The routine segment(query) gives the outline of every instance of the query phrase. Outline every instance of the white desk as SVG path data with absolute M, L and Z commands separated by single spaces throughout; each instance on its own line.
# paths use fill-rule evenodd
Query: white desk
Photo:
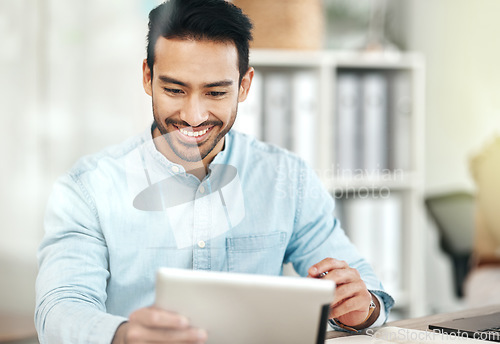
M 493 313 L 500 311 L 500 305 L 495 305 L 486 307 L 472 309 L 449 313 L 432 315 L 414 319 L 401 320 L 388 323 L 384 326 L 392 326 L 411 329 L 420 330 L 427 330 L 430 323 L 435 323 L 453 319 L 462 316 L 470 316 L 485 315 Z M 329 331 L 326 336 L 327 339 L 341 337 L 349 336 L 350 334 L 343 332 L 333 331 Z

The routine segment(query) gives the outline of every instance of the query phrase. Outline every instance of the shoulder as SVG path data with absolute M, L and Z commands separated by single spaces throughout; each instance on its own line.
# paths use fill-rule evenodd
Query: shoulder
M 260 183 L 267 180 L 275 183 L 279 181 L 292 185 L 296 185 L 309 176 L 316 173 L 298 156 L 287 150 L 272 144 L 260 141 L 253 137 L 237 132 L 233 132 L 230 137 L 231 147 L 230 159 L 226 163 L 236 166 L 241 177 L 247 180 L 254 180 Z
M 104 173 L 120 167 L 127 156 L 144 142 L 143 135 L 139 134 L 139 135 L 134 136 L 127 139 L 121 143 L 107 147 L 96 153 L 81 157 L 70 169 L 66 174 L 73 179 L 77 179 L 97 173 Z
M 256 162 L 258 161 L 267 162 L 280 162 L 290 164 L 303 166 L 305 164 L 303 160 L 295 154 L 285 149 L 270 143 L 264 142 L 259 140 L 254 137 L 237 131 L 231 130 L 229 134 L 232 143 L 232 147 L 235 151 L 236 154 L 245 154 L 245 156 Z

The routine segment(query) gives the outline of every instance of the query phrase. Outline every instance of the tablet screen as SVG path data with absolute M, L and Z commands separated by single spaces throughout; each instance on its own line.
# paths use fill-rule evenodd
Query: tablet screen
M 181 314 L 189 318 L 192 326 L 205 329 L 208 333 L 208 343 L 216 344 L 295 343 L 299 344 L 324 342 L 329 305 L 333 301 L 335 285 L 334 281 L 308 278 L 272 276 L 164 268 L 160 268 L 157 275 L 156 296 L 155 305 L 166 310 Z

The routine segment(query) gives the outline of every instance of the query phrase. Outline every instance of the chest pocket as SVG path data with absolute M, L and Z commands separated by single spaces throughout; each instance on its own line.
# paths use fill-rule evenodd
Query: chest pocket
M 232 272 L 249 273 L 273 275 L 280 275 L 286 244 L 286 232 L 275 232 L 268 234 L 247 236 L 245 237 L 235 237 L 226 239 L 226 248 L 228 260 L 228 270 Z

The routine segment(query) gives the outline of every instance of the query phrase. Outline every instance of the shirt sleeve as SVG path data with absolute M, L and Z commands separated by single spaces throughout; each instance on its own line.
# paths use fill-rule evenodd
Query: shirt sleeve
M 307 276 L 308 269 L 313 265 L 328 257 L 346 261 L 349 266 L 358 270 L 368 289 L 381 300 L 385 311 L 380 313 L 386 322 L 389 313 L 394 304 L 392 297 L 385 292 L 383 287 L 370 265 L 359 252 L 346 235 L 339 221 L 333 216 L 334 202 L 332 197 L 325 189 L 314 171 L 302 164 L 298 175 L 297 186 L 298 190 L 297 205 L 297 210 L 294 225 L 294 231 L 291 237 L 285 256 L 285 263 L 291 262 L 299 275 Z
M 111 343 L 117 327 L 128 319 L 106 313 L 106 287 L 109 276 L 108 263 L 108 252 L 105 239 L 100 229 L 98 213 L 92 200 L 84 186 L 77 176 L 67 174 L 57 181 L 49 200 L 44 223 L 45 235 L 38 251 L 39 269 L 36 285 L 36 300 L 35 321 L 40 343 Z

